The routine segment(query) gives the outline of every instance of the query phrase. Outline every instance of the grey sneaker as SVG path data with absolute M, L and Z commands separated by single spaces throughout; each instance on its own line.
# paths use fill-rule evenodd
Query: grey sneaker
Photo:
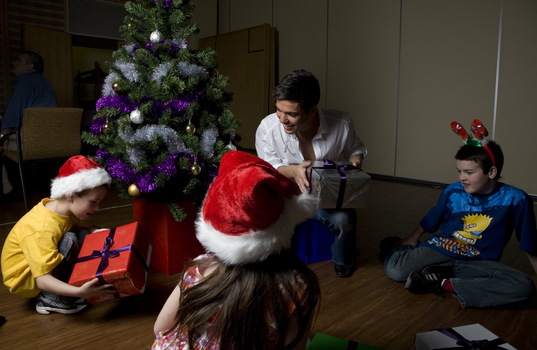
M 77 298 L 63 297 L 58 301 L 53 301 L 43 296 L 42 292 L 38 297 L 36 305 L 36 311 L 41 314 L 49 314 L 53 312 L 57 313 L 66 314 L 72 314 L 80 312 L 87 308 L 90 304 L 83 298 Z

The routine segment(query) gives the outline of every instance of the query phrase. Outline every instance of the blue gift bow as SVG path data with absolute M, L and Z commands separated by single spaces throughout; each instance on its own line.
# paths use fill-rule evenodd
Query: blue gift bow
M 109 234 L 106 239 L 102 250 L 94 250 L 93 253 L 87 256 L 78 258 L 76 262 L 78 263 L 98 258 L 100 257 L 101 261 L 96 272 L 96 277 L 98 278 L 101 285 L 107 284 L 102 275 L 105 269 L 108 267 L 109 263 L 108 259 L 118 257 L 120 254 L 120 252 L 131 250 L 135 253 L 138 258 L 147 272 L 148 266 L 140 253 L 136 247 L 132 244 L 128 245 L 112 250 L 110 250 L 114 243 L 113 239 L 115 235 L 116 227 L 110 230 Z M 120 298 L 120 294 L 116 291 L 113 295 L 115 299 Z
M 457 345 L 461 346 L 448 348 L 434 349 L 437 350 L 458 350 L 462 349 L 473 350 L 502 350 L 503 348 L 499 347 L 499 345 L 507 343 L 500 338 L 497 338 L 491 341 L 484 339 L 486 340 L 479 340 L 471 341 L 466 339 L 452 328 L 446 329 L 435 329 L 457 341 Z
M 323 162 L 324 163 L 323 167 L 312 167 L 310 171 L 310 180 L 311 178 L 311 172 L 314 169 L 335 169 L 339 172 L 340 176 L 340 185 L 338 193 L 337 201 L 336 206 L 337 209 L 341 208 L 343 202 L 346 185 L 347 179 L 346 175 L 344 171 L 349 165 L 337 165 L 332 161 L 328 159 L 324 159 Z

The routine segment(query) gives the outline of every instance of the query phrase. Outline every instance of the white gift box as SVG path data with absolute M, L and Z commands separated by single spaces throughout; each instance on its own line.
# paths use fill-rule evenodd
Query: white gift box
M 322 161 L 314 161 L 306 171 L 307 178 L 310 184 L 310 193 L 318 197 L 318 208 L 330 209 L 341 208 L 365 208 L 371 177 L 360 169 L 355 167 L 349 162 L 332 162 L 334 165 L 327 165 Z
M 415 342 L 416 350 L 429 350 L 454 349 L 458 348 L 467 349 L 469 348 L 457 344 L 456 335 L 449 336 L 438 330 L 435 330 L 416 334 Z M 514 347 L 505 342 L 500 339 L 493 333 L 488 330 L 480 324 L 473 324 L 465 326 L 457 327 L 443 330 L 447 332 L 453 330 L 465 339 L 463 341 L 475 342 L 485 340 L 492 341 L 496 340 L 498 348 L 503 349 L 516 350 Z M 474 347 L 470 347 L 470 349 L 474 349 Z M 475 349 L 479 349 L 476 346 Z

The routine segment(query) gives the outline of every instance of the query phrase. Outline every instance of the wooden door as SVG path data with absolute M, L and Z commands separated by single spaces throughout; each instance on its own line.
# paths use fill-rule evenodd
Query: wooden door
M 233 100 L 229 106 L 230 111 L 241 121 L 241 125 L 236 131 L 242 138 L 240 146 L 246 149 L 255 149 L 255 133 L 259 124 L 264 117 L 275 110 L 271 96 L 275 81 L 275 72 L 274 29 L 267 24 L 264 25 L 210 37 L 200 39 L 199 44 L 200 48 L 210 47 L 217 51 L 217 60 L 219 73 L 229 78 L 229 84 L 225 90 L 233 93 Z
M 22 49 L 32 51 L 39 53 L 44 58 L 44 70 L 43 74 L 51 83 L 55 90 L 56 95 L 59 107 L 74 107 L 74 80 L 72 72 L 72 43 L 71 34 L 55 30 L 26 25 L 22 25 Z

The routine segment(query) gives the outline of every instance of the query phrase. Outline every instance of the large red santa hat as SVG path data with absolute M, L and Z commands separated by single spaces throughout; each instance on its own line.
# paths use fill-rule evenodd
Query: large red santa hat
M 50 198 L 55 199 L 71 196 L 76 193 L 81 192 L 85 190 L 94 188 L 105 184 L 110 185 L 111 181 L 111 177 L 97 162 L 82 155 L 70 157 L 59 170 L 58 176 L 52 181 L 51 188 L 51 194 Z
M 218 175 L 210 187 L 201 210 L 196 221 L 196 235 L 206 250 L 213 253 L 226 264 L 245 264 L 263 260 L 270 256 L 290 247 L 295 225 L 314 216 L 317 203 L 317 198 L 307 193 L 300 193 L 294 181 L 281 174 L 268 163 L 255 156 L 239 151 L 229 151 L 222 158 Z

